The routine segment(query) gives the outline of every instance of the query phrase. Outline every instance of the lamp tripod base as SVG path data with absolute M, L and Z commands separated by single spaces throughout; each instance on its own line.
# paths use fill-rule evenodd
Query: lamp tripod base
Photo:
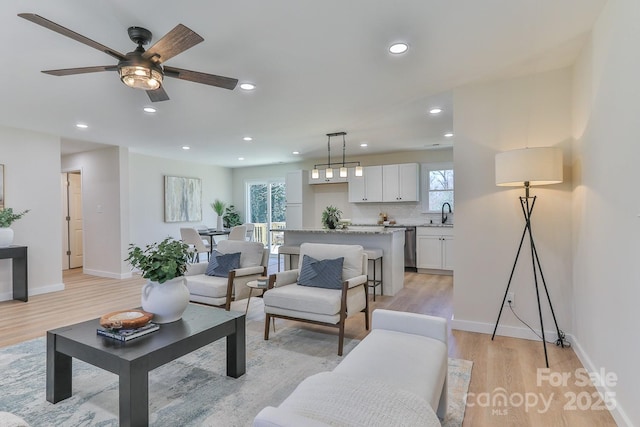
M 547 348 L 547 342 L 545 338 L 545 332 L 540 297 L 540 287 L 538 281 L 538 273 L 551 311 L 557 334 L 556 344 L 564 348 L 569 346 L 565 339 L 565 334 L 559 329 L 555 314 L 535 245 L 531 228 L 531 217 L 537 196 L 529 197 L 529 185 L 525 182 L 525 187 L 526 193 L 525 197 L 520 197 L 521 206 L 525 220 L 525 226 L 521 237 L 519 246 L 500 308 L 494 329 L 491 339 L 494 340 L 498 326 L 508 294 L 518 260 L 521 252 L 525 237 L 528 236 L 531 250 L 531 259 L 533 271 L 541 334 L 544 350 L 546 368 L 549 367 Z

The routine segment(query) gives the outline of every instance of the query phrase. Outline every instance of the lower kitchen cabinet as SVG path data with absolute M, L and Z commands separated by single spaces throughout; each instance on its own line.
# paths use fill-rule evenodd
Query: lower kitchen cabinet
M 441 228 L 437 227 L 417 227 L 416 242 L 417 269 L 444 270 L 453 271 L 453 250 L 454 238 L 452 228 L 446 227 Z

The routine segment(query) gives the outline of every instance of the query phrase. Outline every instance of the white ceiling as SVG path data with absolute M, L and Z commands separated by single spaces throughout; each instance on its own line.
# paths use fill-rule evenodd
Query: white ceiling
M 0 4 L 0 35 L 3 39 L 0 124 L 62 136 L 66 152 L 82 150 L 84 141 L 126 146 L 133 152 L 231 167 L 289 162 L 326 156 L 326 132 L 347 131 L 347 157 L 361 154 L 360 142 L 369 142 L 367 153 L 422 149 L 447 141 L 442 135 L 453 128 L 451 89 L 465 83 L 568 66 L 573 62 L 606 0 L 338 0 L 304 1 L 294 0 L 174 1 L 3 0 Z M 142 107 L 152 104 L 144 92 L 123 86 L 115 71 L 60 77 L 43 74 L 39 70 L 116 64 L 116 59 L 16 16 L 23 12 L 35 13 L 125 54 L 136 47 L 127 36 L 128 26 L 142 26 L 153 32 L 153 43 L 180 22 L 201 35 L 205 41 L 167 61 L 166 65 L 231 77 L 258 85 L 256 91 L 229 90 L 173 79 L 165 79 L 165 88 L 171 100 L 155 104 L 156 115 L 144 114 Z M 410 50 L 402 56 L 389 55 L 387 46 L 396 41 L 408 42 Z M 427 111 L 436 104 L 446 110 L 438 117 L 430 116 Z M 90 125 L 87 130 L 76 129 L 77 121 Z M 332 152 L 340 153 L 341 146 L 332 142 Z M 253 136 L 253 142 L 242 141 L 243 136 Z M 193 147 L 189 152 L 181 149 L 182 144 Z

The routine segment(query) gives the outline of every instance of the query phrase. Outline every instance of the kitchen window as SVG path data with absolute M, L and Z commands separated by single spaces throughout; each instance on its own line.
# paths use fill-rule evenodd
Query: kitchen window
M 433 163 L 422 165 L 422 187 L 423 191 L 422 204 L 423 212 L 440 212 L 444 203 L 449 203 L 453 209 L 454 203 L 454 172 L 452 163 Z

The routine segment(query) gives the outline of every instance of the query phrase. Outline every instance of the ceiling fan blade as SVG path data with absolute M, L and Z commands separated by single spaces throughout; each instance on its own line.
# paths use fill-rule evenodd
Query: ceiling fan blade
M 233 90 L 236 86 L 239 80 L 232 78 L 193 71 L 172 67 L 168 67 L 164 66 L 164 76 L 169 77 L 176 78 L 189 81 L 218 87 Z
M 20 13 L 18 16 L 51 30 L 84 44 L 101 51 L 119 60 L 125 59 L 125 55 L 75 32 L 62 26 L 44 18 L 36 14 L 28 13 Z
M 151 59 L 159 63 L 162 63 L 201 42 L 205 40 L 201 36 L 182 24 L 179 24 L 159 40 L 143 54 L 143 58 Z
M 155 90 L 150 90 L 146 91 L 147 94 L 152 102 L 157 102 L 169 100 L 169 96 L 168 95 L 164 89 L 163 86 L 162 86 Z
M 63 76 L 81 74 L 98 72 L 107 71 L 117 71 L 117 66 L 113 65 L 108 66 L 99 66 L 85 67 L 64 69 L 50 70 L 45 70 L 41 72 L 43 73 L 56 76 Z

